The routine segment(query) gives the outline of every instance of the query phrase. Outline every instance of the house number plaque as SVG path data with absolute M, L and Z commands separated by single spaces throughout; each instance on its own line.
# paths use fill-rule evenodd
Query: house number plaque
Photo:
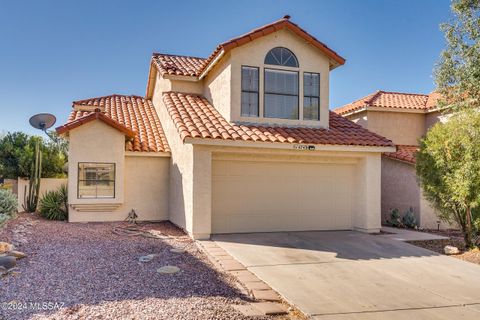
M 293 148 L 297 150 L 302 150 L 313 151 L 315 150 L 315 146 L 313 145 L 299 144 L 295 144 L 294 143 Z

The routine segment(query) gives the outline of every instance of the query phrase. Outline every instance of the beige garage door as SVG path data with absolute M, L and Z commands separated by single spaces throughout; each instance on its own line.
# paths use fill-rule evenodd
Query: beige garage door
M 212 169 L 213 174 L 212 183 L 212 233 L 318 230 L 343 230 L 352 228 L 352 208 L 354 167 L 350 163 L 345 165 L 317 163 L 215 160 Z

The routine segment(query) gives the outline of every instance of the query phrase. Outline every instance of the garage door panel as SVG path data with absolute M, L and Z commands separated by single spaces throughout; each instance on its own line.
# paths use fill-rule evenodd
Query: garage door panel
M 212 191 L 212 233 L 242 232 L 351 229 L 352 222 L 351 215 L 352 210 L 351 197 L 354 169 L 352 165 L 336 165 L 312 163 L 233 161 L 214 160 L 213 164 Z

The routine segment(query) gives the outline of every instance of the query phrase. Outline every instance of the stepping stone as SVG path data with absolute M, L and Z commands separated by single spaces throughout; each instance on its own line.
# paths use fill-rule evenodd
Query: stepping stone
M 267 315 L 278 315 L 287 314 L 287 308 L 281 304 L 277 303 L 267 302 L 261 302 L 259 303 L 251 303 L 244 305 L 233 305 L 232 307 L 243 315 L 247 317 L 257 317 Z
M 173 274 L 178 272 L 181 270 L 178 267 L 174 266 L 163 266 L 165 267 L 158 268 L 157 271 L 158 273 L 163 274 Z
M 25 253 L 18 251 L 13 250 L 8 252 L 7 251 L 7 255 L 12 256 L 18 259 L 21 259 L 26 257 L 27 255 Z
M 246 281 L 248 282 L 243 282 L 244 285 L 247 289 L 252 290 L 271 290 L 271 289 L 268 285 L 261 281 Z
M 157 254 L 148 254 L 150 255 L 142 256 L 138 259 L 140 263 L 141 262 L 144 263 L 152 261 L 153 259 L 156 255 Z
M 285 314 L 289 313 L 287 307 L 279 303 L 267 302 L 258 302 L 260 303 L 255 303 L 253 304 L 255 308 L 261 311 L 263 315 L 279 315 Z
M 184 253 L 187 251 L 183 248 L 172 248 L 171 250 L 170 248 L 170 252 L 175 253 Z
M 250 282 L 256 282 L 260 281 L 260 279 L 249 271 L 245 270 L 242 270 L 238 271 L 233 271 L 232 274 L 233 275 L 241 282 L 243 283 Z
M 232 271 L 245 270 L 245 267 L 241 264 L 238 262 L 234 260 L 222 260 L 224 261 L 220 261 L 220 263 L 224 270 L 228 271 Z
M 265 315 L 262 312 L 262 311 L 257 308 L 252 305 L 254 304 L 248 304 L 244 305 L 233 305 L 232 308 L 239 312 L 243 315 L 247 317 L 257 317 Z
M 280 301 L 280 297 L 277 294 L 277 293 L 272 290 L 253 290 L 253 295 L 256 299 L 260 300 L 273 301 Z

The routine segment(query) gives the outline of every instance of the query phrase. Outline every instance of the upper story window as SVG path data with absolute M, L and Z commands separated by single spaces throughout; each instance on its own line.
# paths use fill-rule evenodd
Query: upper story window
M 299 102 L 299 79 L 298 72 L 292 71 L 269 69 L 265 69 L 264 76 L 264 80 L 265 86 L 264 91 L 264 116 L 268 118 L 295 119 L 299 119 L 299 110 L 298 106 Z
M 259 113 L 259 67 L 254 67 L 242 66 L 241 93 L 241 115 L 248 117 L 258 117 Z
M 289 49 L 281 47 L 278 47 L 271 49 L 267 54 L 264 62 L 265 64 L 292 67 L 298 68 L 299 66 L 298 61 L 296 57 Z
M 304 90 L 303 95 L 303 120 L 319 120 L 320 93 L 320 74 L 316 73 L 304 72 L 303 83 Z

